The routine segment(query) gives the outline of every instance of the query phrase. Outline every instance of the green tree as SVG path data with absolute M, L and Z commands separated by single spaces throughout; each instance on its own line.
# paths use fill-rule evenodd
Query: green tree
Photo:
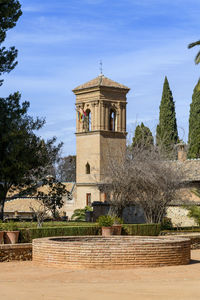
M 153 137 L 152 133 L 148 127 L 146 127 L 142 122 L 141 125 L 138 125 L 135 130 L 135 134 L 133 138 L 132 146 L 133 148 L 137 147 L 143 149 L 147 149 L 153 146 Z
M 6 37 L 6 31 L 14 27 L 19 18 L 22 14 L 20 2 L 16 0 L 2 0 L 0 4 L 0 45 L 3 43 Z M 9 73 L 17 64 L 16 58 L 17 56 L 17 51 L 14 46 L 7 49 L 5 47 L 1 47 L 0 50 L 0 76 L 5 73 Z M 2 85 L 3 81 L 4 80 L 0 80 L 0 85 Z
M 38 178 L 42 178 L 47 174 L 57 158 L 58 153 L 62 145 L 55 146 L 56 137 L 45 141 L 35 135 L 35 131 L 39 130 L 44 124 L 44 120 L 38 118 L 35 120 L 28 115 L 27 111 L 30 103 L 26 101 L 20 104 L 20 94 L 17 92 L 10 95 L 6 98 L 0 98 L 0 219 L 3 219 L 4 209 L 4 205 L 8 191 L 23 188 L 26 186 L 34 185 Z M 5 41 L 7 30 L 13 28 L 22 13 L 19 1 L 15 0 L 3 0 L 0 4 L 0 45 Z M 7 49 L 3 46 L 0 50 L 0 76 L 11 71 L 16 65 L 17 50 L 13 47 Z M 4 80 L 0 80 L 0 84 L 1 86 Z
M 199 45 L 200 47 L 200 40 L 198 41 L 197 41 L 188 45 L 188 47 L 189 49 L 194 47 L 195 46 Z M 199 51 L 196 56 L 195 59 L 195 64 L 199 64 L 200 62 L 200 51 Z
M 173 153 L 174 146 L 178 141 L 178 135 L 176 118 L 175 107 L 175 102 L 174 104 L 172 93 L 170 89 L 169 84 L 167 77 L 165 77 L 163 88 L 162 97 L 160 106 L 159 123 L 157 126 L 156 133 L 156 142 L 162 151 L 167 157 L 171 157 L 172 153 Z
M 55 144 L 56 138 L 50 139 L 46 142 L 36 135 L 35 131 L 39 130 L 44 124 L 44 119 L 37 119 L 35 120 L 27 114 L 29 103 L 24 101 L 20 106 L 20 93 L 16 93 L 6 98 L 0 98 L 0 179 L 0 219 L 3 219 L 4 205 L 8 191 L 22 188 L 23 190 L 27 186 L 33 187 L 39 179 L 44 178 L 48 173 L 54 163 L 57 159 L 59 151 L 63 143 L 60 143 L 57 147 Z
M 64 201 L 63 196 L 65 195 L 69 195 L 69 193 L 67 190 L 65 185 L 58 181 L 53 177 L 51 176 L 46 177 L 48 178 L 43 179 L 43 184 L 41 186 L 45 188 L 45 192 L 44 190 L 38 190 L 37 194 L 36 196 L 38 200 L 42 201 L 42 202 L 48 209 L 52 214 L 55 220 L 57 216 L 57 209 L 61 209 L 64 204 Z
M 190 105 L 189 127 L 189 137 L 188 142 L 189 146 L 188 153 L 188 158 L 200 158 L 200 79 L 194 89 L 192 97 L 192 102 Z

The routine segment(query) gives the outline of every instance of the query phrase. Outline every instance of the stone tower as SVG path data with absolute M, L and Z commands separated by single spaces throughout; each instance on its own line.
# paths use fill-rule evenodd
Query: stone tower
M 106 196 L 101 194 L 98 188 L 98 183 L 104 182 L 104 176 L 109 157 L 108 152 L 112 155 L 116 155 L 120 151 L 125 151 L 126 143 L 126 95 L 130 89 L 123 85 L 113 81 L 101 74 L 100 76 L 86 83 L 75 88 L 73 91 L 76 96 L 76 151 L 77 155 L 76 164 L 76 178 L 77 194 L 76 207 L 80 208 L 90 204 L 94 201 L 104 201 Z

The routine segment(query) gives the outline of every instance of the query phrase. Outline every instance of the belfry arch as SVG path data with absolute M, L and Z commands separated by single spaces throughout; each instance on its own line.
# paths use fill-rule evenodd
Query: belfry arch
M 92 110 L 88 109 L 85 111 L 84 120 L 84 128 L 86 132 L 89 131 L 91 131 L 91 111 Z
M 115 109 L 111 108 L 109 114 L 109 130 L 112 131 L 117 131 L 117 114 Z

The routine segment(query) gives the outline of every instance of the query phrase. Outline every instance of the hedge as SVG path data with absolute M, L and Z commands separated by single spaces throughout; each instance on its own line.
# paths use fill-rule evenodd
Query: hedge
M 194 232 L 198 233 L 199 232 L 200 234 L 200 227 L 177 227 L 179 228 L 174 227 L 174 228 L 166 230 L 161 230 L 161 234 L 163 235 L 168 234 L 185 233 L 196 233 Z
M 122 234 L 125 235 L 130 235 L 147 236 L 157 236 L 160 234 L 161 228 L 161 224 L 123 224 L 122 230 Z
M 68 227 L 79 226 L 85 226 L 87 227 L 92 226 L 97 226 L 97 223 L 82 222 L 68 221 L 46 221 L 44 222 L 43 223 L 42 228 L 51 227 L 63 227 L 70 226 Z M 12 221 L 8 221 L 1 224 L 5 224 L 5 226 L 11 222 L 14 222 L 19 229 L 32 228 L 37 228 L 37 222 L 20 221 L 20 222 L 14 220 Z
M 93 235 L 97 235 L 101 233 L 100 227 L 95 225 L 96 226 L 77 226 L 55 227 L 49 227 L 20 229 L 20 233 L 19 240 L 22 243 L 28 243 L 32 241 L 32 239 L 45 237 L 56 236 L 74 236 Z M 161 228 L 160 224 L 123 224 L 122 229 L 122 235 L 129 235 L 150 236 L 155 236 L 159 235 Z
M 68 226 L 66 227 L 49 227 L 22 229 L 20 229 L 19 241 L 22 243 L 28 243 L 32 241 L 32 239 L 45 237 L 56 236 L 74 236 L 93 235 L 97 235 L 99 231 L 100 228 L 97 226 Z

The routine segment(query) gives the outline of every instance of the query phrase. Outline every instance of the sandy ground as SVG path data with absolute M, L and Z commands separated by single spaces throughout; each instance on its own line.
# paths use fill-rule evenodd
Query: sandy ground
M 33 262 L 18 262 L 0 263 L 0 300 L 55 300 L 59 299 L 80 300 L 130 300 L 135 300 L 170 299 L 191 300 L 200 299 L 200 250 L 194 250 L 192 253 L 192 261 L 190 265 L 183 266 L 152 268 L 135 268 L 131 270 L 71 270 L 39 267 L 34 265 Z

